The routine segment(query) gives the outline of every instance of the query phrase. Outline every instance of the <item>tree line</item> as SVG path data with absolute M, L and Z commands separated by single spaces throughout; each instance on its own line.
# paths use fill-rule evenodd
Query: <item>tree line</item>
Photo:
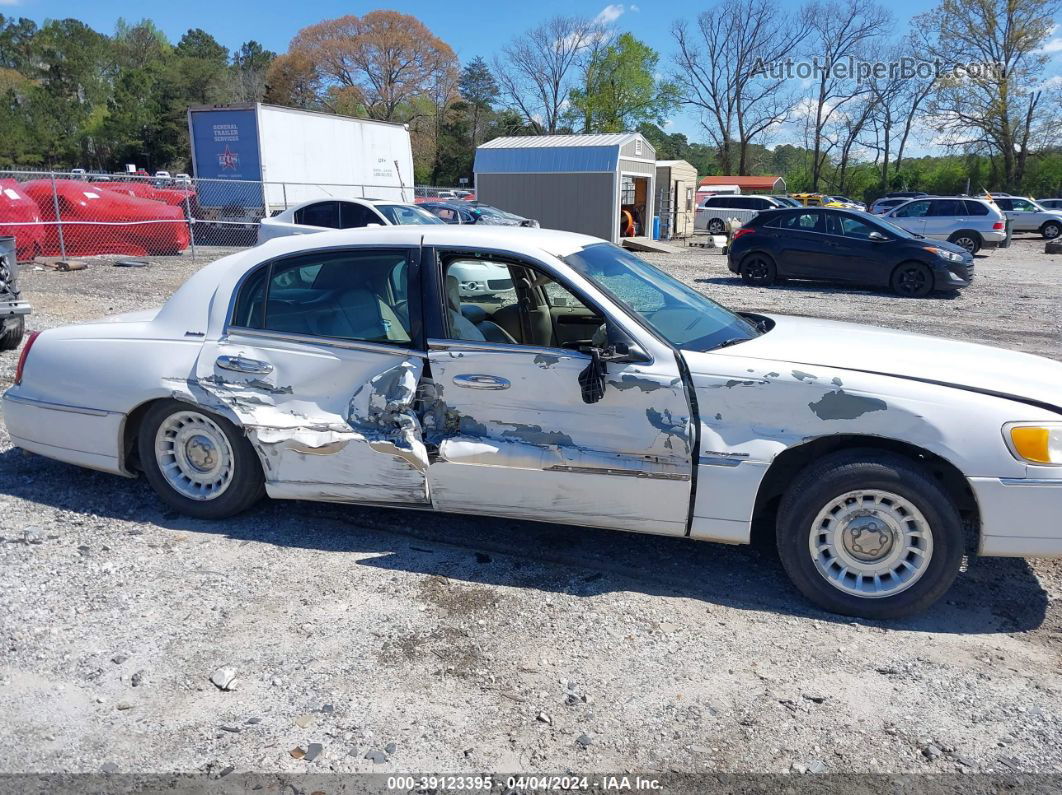
M 271 53 L 252 40 L 231 53 L 203 29 L 191 29 L 174 45 L 148 20 L 120 24 L 106 36 L 73 19 L 36 23 L 0 16 L 0 166 L 117 168 L 128 161 L 152 169 L 188 170 L 189 158 L 185 112 L 189 105 L 259 101 L 409 124 L 418 183 L 446 184 L 471 177 L 475 146 L 495 136 L 609 132 L 638 129 L 652 142 L 660 159 L 686 158 L 703 174 L 780 174 L 791 188 L 873 197 L 890 189 L 913 188 L 945 192 L 989 188 L 1053 194 L 1062 188 L 1062 77 L 1049 74 L 1051 36 L 1060 0 L 944 0 L 899 31 L 890 13 L 876 0 L 815 0 L 796 9 L 780 0 L 717 0 L 695 19 L 675 21 L 671 29 L 672 51 L 663 54 L 601 19 L 559 15 L 515 36 L 489 60 L 477 55 L 462 64 L 451 47 L 413 16 L 387 10 L 326 20 L 299 30 L 283 54 Z M 814 59 L 820 64 L 916 61 L 934 65 L 933 72 L 849 74 L 823 68 L 810 74 L 781 74 Z M 681 109 L 698 115 L 703 142 L 667 131 L 667 120 Z M 975 77 L 956 75 L 956 66 L 993 63 L 997 68 Z M 949 153 L 931 158 L 910 156 L 929 143 Z

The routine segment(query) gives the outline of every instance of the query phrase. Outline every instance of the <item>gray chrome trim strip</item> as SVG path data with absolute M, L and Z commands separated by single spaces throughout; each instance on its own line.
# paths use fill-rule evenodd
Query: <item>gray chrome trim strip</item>
M 1050 486 L 1062 488 L 1062 478 L 1058 479 L 1038 478 L 1034 479 L 1030 478 L 1000 478 L 1000 482 L 1004 485 L 1009 486 Z
M 589 356 L 579 351 L 571 349 L 521 345 L 522 344 L 495 343 L 484 341 L 471 341 L 428 339 L 429 351 L 444 351 L 452 349 L 463 351 L 503 352 L 532 354 L 561 355 L 579 359 L 590 360 Z
M 18 403 L 48 410 L 60 411 L 64 412 L 81 414 L 91 416 L 102 417 L 121 414 L 121 412 L 116 412 L 86 407 L 74 406 L 43 401 L 10 394 L 10 390 L 3 395 L 3 399 Z
M 233 344 L 230 336 L 258 338 L 337 348 L 388 354 L 403 357 L 413 356 L 422 358 L 426 357 L 426 353 L 412 348 L 365 342 L 338 339 L 254 329 L 247 329 L 239 327 L 228 327 L 219 342 Z

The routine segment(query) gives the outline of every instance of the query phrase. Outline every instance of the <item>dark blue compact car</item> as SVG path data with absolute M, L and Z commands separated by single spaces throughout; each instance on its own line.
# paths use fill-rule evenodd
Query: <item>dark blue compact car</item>
M 969 286 L 974 278 L 974 257 L 960 246 L 915 235 L 880 218 L 861 211 L 826 208 L 795 208 L 762 211 L 736 231 L 727 253 L 729 269 L 750 285 L 767 286 L 783 279 L 814 279 L 889 288 L 903 296 L 922 297 L 936 290 L 954 290 Z

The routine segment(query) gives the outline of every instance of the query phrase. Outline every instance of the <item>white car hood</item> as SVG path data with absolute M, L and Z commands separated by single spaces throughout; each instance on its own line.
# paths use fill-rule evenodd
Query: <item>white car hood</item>
M 790 316 L 769 315 L 776 323 L 772 330 L 753 340 L 715 351 L 717 355 L 767 360 L 803 366 L 820 366 L 881 374 L 935 383 L 1037 403 L 1062 413 L 1062 363 L 1041 357 L 994 347 L 864 325 Z M 696 369 L 695 357 L 688 357 L 691 368 Z

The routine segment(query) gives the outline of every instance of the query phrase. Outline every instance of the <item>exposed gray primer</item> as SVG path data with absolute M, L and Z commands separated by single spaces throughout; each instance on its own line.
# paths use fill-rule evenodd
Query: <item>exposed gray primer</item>
M 839 387 L 843 386 L 843 384 L 842 380 L 838 377 L 834 377 L 831 382 L 834 385 Z
M 510 439 L 536 445 L 554 445 L 576 447 L 575 443 L 569 434 L 558 431 L 544 431 L 540 425 L 534 425 L 514 423 L 499 423 L 499 425 L 509 426 L 510 430 L 503 431 L 500 436 L 505 439 Z
M 813 381 L 817 379 L 817 376 L 798 370 L 792 370 L 792 376 L 798 380 L 805 381 Z
M 660 389 L 673 388 L 680 379 L 674 379 L 668 384 L 661 383 L 660 381 L 649 378 L 645 378 L 634 374 L 624 374 L 617 380 L 609 380 L 608 385 L 618 390 L 623 391 L 631 389 L 637 389 L 647 393 Z
M 561 357 L 557 355 L 540 353 L 534 357 L 533 362 L 542 369 L 548 369 L 560 361 Z
M 808 403 L 810 409 L 822 420 L 850 420 L 855 419 L 867 413 L 887 410 L 887 404 L 883 400 L 850 394 L 840 389 L 824 394 L 817 402 Z
M 766 378 L 776 378 L 780 376 L 781 375 L 777 372 L 771 372 L 766 374 Z
M 646 416 L 651 426 L 668 436 L 663 445 L 668 449 L 674 450 L 673 440 L 677 439 L 682 443 L 685 453 L 689 453 L 689 441 L 685 418 L 678 419 L 674 418 L 670 410 L 659 411 L 650 407 L 646 412 Z

